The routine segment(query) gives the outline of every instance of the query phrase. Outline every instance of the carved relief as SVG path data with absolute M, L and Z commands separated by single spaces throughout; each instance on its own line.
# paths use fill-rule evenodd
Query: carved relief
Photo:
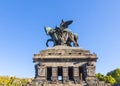
M 95 67 L 93 66 L 86 66 L 87 76 L 95 76 Z
M 45 72 L 45 65 L 40 64 L 36 64 L 35 67 L 36 77 L 45 76 L 46 75 Z

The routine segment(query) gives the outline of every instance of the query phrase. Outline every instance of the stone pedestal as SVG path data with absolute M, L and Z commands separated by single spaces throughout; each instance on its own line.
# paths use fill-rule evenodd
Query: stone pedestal
M 85 50 L 78 47 L 59 46 L 58 46 L 54 46 L 56 47 L 47 48 L 46 50 L 42 50 L 39 54 L 34 54 L 33 62 L 37 63 L 36 64 L 35 69 L 36 72 L 35 77 L 33 81 L 34 85 L 33 86 L 67 86 L 93 86 L 93 83 L 96 86 L 108 86 L 106 85 L 99 85 L 100 82 L 96 79 L 95 74 L 95 64 L 97 60 L 97 58 L 96 54 L 91 54 L 89 50 Z M 88 85 L 91 84 L 92 82 L 92 85 Z

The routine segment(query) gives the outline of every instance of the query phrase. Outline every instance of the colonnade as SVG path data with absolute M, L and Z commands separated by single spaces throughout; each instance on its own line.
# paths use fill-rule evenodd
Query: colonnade
M 65 82 L 70 81 L 78 81 L 84 79 L 82 78 L 83 76 L 83 71 L 81 67 L 46 67 L 46 71 L 47 75 L 46 73 L 46 79 L 49 81 L 54 81 L 52 82 L 61 81 Z

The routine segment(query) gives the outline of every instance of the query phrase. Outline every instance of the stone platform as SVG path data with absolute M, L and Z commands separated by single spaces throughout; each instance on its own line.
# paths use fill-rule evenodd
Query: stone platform
M 97 60 L 97 55 L 95 53 L 91 54 L 89 50 L 85 50 L 81 48 L 77 47 L 72 47 L 66 46 L 60 45 L 62 46 L 57 46 L 49 48 L 48 48 L 45 50 L 40 51 L 40 53 L 36 54 L 34 54 L 33 62 L 35 63 L 35 77 L 33 81 L 33 85 L 31 86 L 112 86 L 109 84 L 105 84 L 104 82 L 100 82 L 95 76 L 95 68 L 96 68 L 95 64 Z

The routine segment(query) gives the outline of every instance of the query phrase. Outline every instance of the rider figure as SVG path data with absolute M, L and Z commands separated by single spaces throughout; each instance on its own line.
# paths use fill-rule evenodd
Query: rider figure
M 64 22 L 63 19 L 60 25 L 61 32 L 62 31 L 72 32 L 70 31 L 72 30 L 68 29 L 68 25 L 69 25 L 74 21 L 71 20 Z
M 55 31 L 58 36 L 61 40 L 60 39 L 61 43 L 62 44 L 66 44 L 65 36 L 63 36 L 63 32 L 72 33 L 70 29 L 68 29 L 68 25 L 70 25 L 73 21 L 72 20 L 64 22 L 63 19 L 60 25 L 60 27 L 56 26 Z

